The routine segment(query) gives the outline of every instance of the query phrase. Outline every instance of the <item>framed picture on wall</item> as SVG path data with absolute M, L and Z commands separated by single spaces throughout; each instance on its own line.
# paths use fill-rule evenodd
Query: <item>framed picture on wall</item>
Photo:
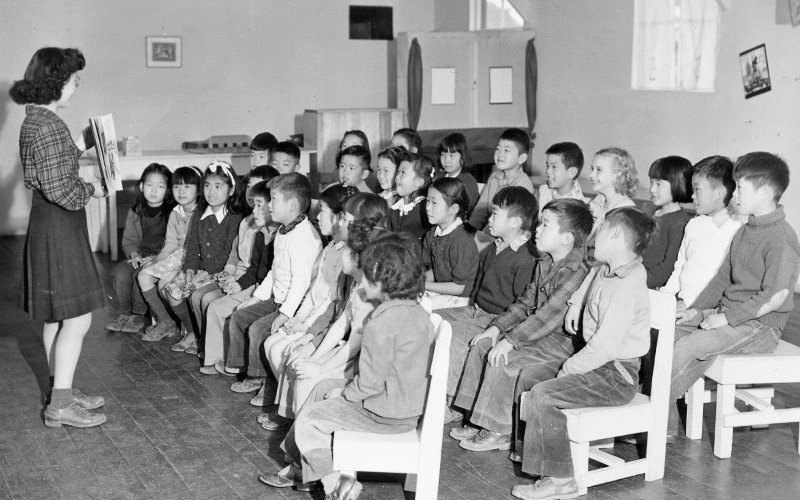
M 180 68 L 182 65 L 182 38 L 178 36 L 146 36 L 146 66 L 160 68 Z
M 740 53 L 740 64 L 745 96 L 746 99 L 767 92 L 771 90 L 771 81 L 769 73 L 767 57 L 765 45 L 762 44 Z
M 436 67 L 431 69 L 431 105 L 450 105 L 455 104 L 455 91 L 456 87 L 455 68 L 449 67 Z

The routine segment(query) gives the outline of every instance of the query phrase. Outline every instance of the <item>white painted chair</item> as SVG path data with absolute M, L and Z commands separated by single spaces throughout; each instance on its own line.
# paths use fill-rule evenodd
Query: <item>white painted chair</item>
M 432 314 L 431 319 L 436 330 L 436 340 L 430 368 L 430 379 L 422 421 L 417 429 L 401 434 L 378 434 L 350 431 L 338 431 L 333 434 L 333 469 L 352 475 L 357 471 L 407 473 L 404 490 L 416 492 L 416 500 L 432 500 L 437 498 L 438 492 L 446 394 L 446 387 L 452 331 L 449 323 L 436 314 Z
M 644 473 L 646 482 L 663 478 L 664 473 L 669 397 L 674 336 L 675 298 L 668 294 L 650 290 L 649 294 L 651 309 L 651 339 L 657 337 L 656 345 L 650 348 L 655 350 L 649 396 L 638 392 L 627 405 L 612 407 L 592 407 L 563 410 L 567 417 L 567 425 L 575 477 L 581 495 L 586 494 L 588 487 Z M 643 433 L 647 435 L 646 457 L 628 462 L 600 448 L 609 448 L 609 438 Z M 520 403 L 520 417 L 527 415 L 528 393 L 523 393 Z M 592 470 L 588 469 L 590 459 L 606 466 Z M 642 381 L 646 387 L 649 381 Z
M 709 402 L 716 401 L 716 408 L 714 442 L 714 455 L 721 459 L 731 457 L 733 431 L 734 427 L 749 426 L 762 426 L 775 423 L 796 422 L 800 423 L 800 407 L 794 408 L 776 409 L 772 404 L 774 389 L 770 387 L 751 387 L 737 388 L 737 385 L 791 383 L 800 383 L 800 347 L 781 340 L 775 351 L 769 354 L 741 355 L 719 355 L 704 374 L 686 393 L 685 398 L 687 405 L 687 420 L 686 435 L 691 439 L 700 439 L 702 432 L 703 404 Z M 705 390 L 705 377 L 717 383 L 717 391 Z M 741 412 L 734 406 L 737 398 L 753 410 Z

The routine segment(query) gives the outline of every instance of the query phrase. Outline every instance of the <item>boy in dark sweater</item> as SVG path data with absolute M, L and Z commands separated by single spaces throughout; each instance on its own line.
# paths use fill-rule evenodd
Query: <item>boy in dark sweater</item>
M 536 219 L 537 205 L 535 196 L 523 187 L 507 187 L 498 192 L 492 200 L 493 208 L 487 227 L 491 235 L 496 238 L 482 253 L 473 293 L 474 305 L 461 307 L 441 309 L 437 312 L 452 325 L 453 335 L 451 344 L 447 391 L 449 398 L 455 394 L 460 374 L 469 349 L 469 341 L 485 330 L 499 313 L 503 313 L 523 292 L 531 280 L 535 262 L 530 246 L 531 229 Z
M 534 365 L 539 379 L 554 378 L 564 360 L 574 353 L 575 340 L 564 329 L 564 318 L 568 308 L 567 300 L 579 287 L 590 270 L 586 262 L 585 242 L 592 229 L 593 219 L 588 207 L 583 201 L 567 198 L 550 201 L 543 209 L 536 235 L 536 246 L 541 255 L 537 262 L 533 280 L 507 311 L 493 319 L 486 331 L 473 339 L 454 405 L 471 412 L 470 425 L 450 430 L 451 437 L 460 441 L 460 447 L 473 451 L 484 451 L 510 448 L 516 383 L 521 369 Z
M 734 235 L 728 254 L 715 276 L 693 303 L 691 308 L 679 313 L 672 369 L 671 397 L 674 401 L 681 397 L 720 354 L 752 354 L 773 352 L 776 347 L 793 306 L 793 295 L 788 293 L 776 308 L 773 298 L 780 291 L 793 289 L 798 277 L 798 268 L 800 261 L 800 246 L 795 232 L 785 220 L 784 210 L 779 201 L 789 182 L 789 168 L 783 160 L 771 153 L 755 152 L 739 157 L 733 169 L 737 187 L 734 197 L 739 214 L 748 216 L 748 222 Z M 670 411 L 669 434 L 676 434 L 679 426 L 677 408 L 674 404 Z

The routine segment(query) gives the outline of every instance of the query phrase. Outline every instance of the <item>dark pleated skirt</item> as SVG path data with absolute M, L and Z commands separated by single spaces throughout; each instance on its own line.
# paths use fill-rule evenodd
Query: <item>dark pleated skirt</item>
M 105 294 L 94 261 L 89 241 L 85 210 L 68 211 L 45 199 L 42 193 L 34 190 L 23 258 L 23 276 L 20 297 L 20 305 L 28 314 L 31 319 L 53 321 L 73 318 L 103 307 L 105 303 Z

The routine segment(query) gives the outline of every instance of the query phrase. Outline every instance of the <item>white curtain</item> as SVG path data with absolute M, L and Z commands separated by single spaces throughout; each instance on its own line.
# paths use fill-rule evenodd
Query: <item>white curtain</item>
M 648 90 L 697 90 L 714 91 L 719 14 L 719 4 L 714 0 L 634 0 L 634 35 L 632 57 L 632 88 Z

